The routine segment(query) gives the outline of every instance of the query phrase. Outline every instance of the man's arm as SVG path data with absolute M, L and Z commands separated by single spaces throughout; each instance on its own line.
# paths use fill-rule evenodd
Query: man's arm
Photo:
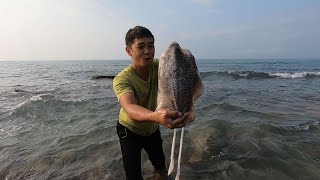
M 188 121 L 188 117 L 189 113 L 185 113 L 182 117 L 182 114 L 176 111 L 174 111 L 166 109 L 162 109 L 154 112 L 143 107 L 138 105 L 135 97 L 133 93 L 129 92 L 122 95 L 119 100 L 121 106 L 126 112 L 130 119 L 137 121 L 152 121 L 172 129 L 173 128 L 177 128 L 184 127 Z

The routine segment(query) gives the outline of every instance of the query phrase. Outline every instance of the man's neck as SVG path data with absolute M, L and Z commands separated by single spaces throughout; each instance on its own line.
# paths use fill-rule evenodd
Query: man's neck
M 132 64 L 132 68 L 133 68 L 135 72 L 138 76 L 139 77 L 143 80 L 146 81 L 148 81 L 149 77 L 148 79 L 149 75 L 149 67 L 147 66 L 141 66 L 135 65 L 133 62 Z

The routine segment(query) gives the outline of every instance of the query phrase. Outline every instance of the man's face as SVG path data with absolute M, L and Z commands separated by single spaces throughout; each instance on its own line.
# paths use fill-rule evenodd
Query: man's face
M 131 46 L 132 47 L 127 47 L 126 50 L 129 56 L 131 56 L 134 63 L 140 66 L 146 66 L 151 64 L 153 60 L 155 51 L 154 43 L 153 38 L 149 37 L 151 38 L 136 38 Z

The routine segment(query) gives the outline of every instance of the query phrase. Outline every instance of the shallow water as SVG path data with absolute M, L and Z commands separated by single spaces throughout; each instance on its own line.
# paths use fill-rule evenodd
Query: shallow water
M 205 88 L 204 94 L 196 101 L 197 119 L 185 129 L 181 175 L 181 179 L 320 179 L 320 72 L 320 60 L 198 60 L 197 63 Z M 0 62 L 0 179 L 125 179 L 122 163 L 120 148 L 115 129 L 119 107 L 113 92 L 111 79 L 91 79 L 98 75 L 115 75 L 122 69 L 128 65 L 128 61 L 23 61 L 19 62 Z M 161 127 L 164 143 L 165 152 L 168 162 L 171 146 L 172 130 Z M 145 152 L 143 152 L 142 161 L 143 174 L 146 179 L 152 179 L 152 167 Z

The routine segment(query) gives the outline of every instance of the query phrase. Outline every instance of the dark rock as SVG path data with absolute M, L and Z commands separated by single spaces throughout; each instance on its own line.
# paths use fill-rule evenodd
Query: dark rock
M 116 77 L 114 76 L 110 76 L 100 75 L 98 76 L 94 76 L 91 78 L 92 80 L 103 79 L 113 79 Z

